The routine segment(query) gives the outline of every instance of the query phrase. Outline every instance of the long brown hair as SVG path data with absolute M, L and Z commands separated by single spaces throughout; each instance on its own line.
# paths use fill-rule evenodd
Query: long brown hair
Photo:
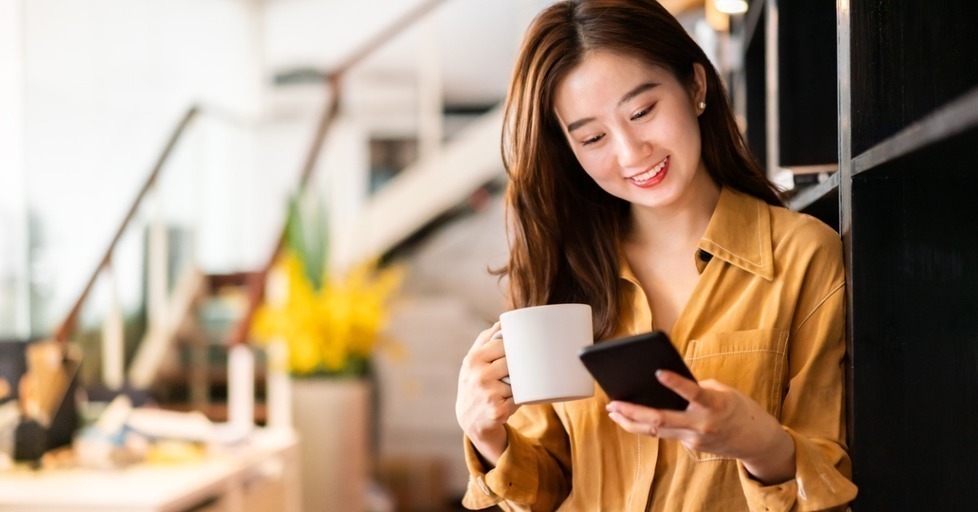
M 695 62 L 706 69 L 708 107 L 699 117 L 703 162 L 714 182 L 754 196 L 774 205 L 782 205 L 779 193 L 752 158 L 736 126 L 722 82 L 708 58 L 673 16 L 654 0 L 568 0 L 554 4 L 538 15 L 529 28 L 518 56 L 506 102 L 502 142 L 503 161 L 510 180 L 506 198 L 510 235 L 510 258 L 507 266 L 499 272 L 509 277 L 510 299 L 514 307 L 570 302 L 591 304 L 594 315 L 594 333 L 597 340 L 611 335 L 617 327 L 620 307 L 619 244 L 626 229 L 629 203 L 602 190 L 584 171 L 566 142 L 554 111 L 555 88 L 589 51 L 600 49 L 632 56 L 671 71 L 682 84 L 692 85 Z

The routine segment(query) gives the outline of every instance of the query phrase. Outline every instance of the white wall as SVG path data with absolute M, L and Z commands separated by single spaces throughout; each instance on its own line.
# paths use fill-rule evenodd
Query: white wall
M 219 106 L 248 118 L 259 114 L 263 89 L 260 47 L 260 3 L 255 0 L 32 0 L 24 3 L 21 31 L 26 66 L 23 75 L 25 132 L 23 169 L 27 179 L 30 209 L 40 218 L 46 247 L 34 263 L 38 277 L 49 285 L 45 325 L 52 325 L 61 319 L 96 264 L 180 116 L 194 102 Z M 247 182 L 253 171 L 249 129 L 218 123 L 195 128 L 201 139 L 183 145 L 180 170 L 167 170 L 181 186 L 167 186 L 175 196 L 162 201 L 171 205 L 187 205 L 179 192 L 195 183 L 214 186 L 204 194 L 197 191 L 198 212 L 183 217 L 219 218 L 231 221 L 202 234 L 203 260 L 215 269 L 236 269 L 254 253 L 233 216 L 243 203 L 258 203 L 252 198 L 241 198 L 238 183 Z M 138 280 L 138 262 L 128 262 L 129 279 Z
M 29 310 L 28 279 L 26 195 L 24 160 L 24 59 L 21 28 L 21 21 L 23 13 L 23 0 L 0 0 L 0 337 L 26 337 L 29 333 Z

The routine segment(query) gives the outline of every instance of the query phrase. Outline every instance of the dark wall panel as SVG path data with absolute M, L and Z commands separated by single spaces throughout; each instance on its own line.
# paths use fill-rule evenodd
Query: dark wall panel
M 978 34 L 975 23 L 978 18 L 978 3 L 973 0 L 947 0 L 933 1 L 911 0 L 852 0 L 851 5 L 851 60 L 853 155 L 856 156 L 942 105 L 966 92 L 978 82 Z
M 852 227 L 853 327 L 851 393 L 854 414 L 850 436 L 855 480 L 861 489 L 854 510 L 978 510 L 978 373 L 978 199 L 978 128 L 854 177 Z

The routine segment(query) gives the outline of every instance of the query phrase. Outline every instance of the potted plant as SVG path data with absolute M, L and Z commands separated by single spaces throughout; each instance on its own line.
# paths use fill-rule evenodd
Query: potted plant
M 266 300 L 256 313 L 252 333 L 259 341 L 285 348 L 286 355 L 281 359 L 291 377 L 292 411 L 293 424 L 302 444 L 303 498 L 305 510 L 327 510 L 340 505 L 343 510 L 357 510 L 367 482 L 372 409 L 371 358 L 378 349 L 397 347 L 381 334 L 386 320 L 389 300 L 401 281 L 401 269 L 394 267 L 381 268 L 376 261 L 367 261 L 343 273 L 331 272 L 327 264 L 328 234 L 322 210 L 293 198 L 289 204 L 284 248 L 269 277 Z

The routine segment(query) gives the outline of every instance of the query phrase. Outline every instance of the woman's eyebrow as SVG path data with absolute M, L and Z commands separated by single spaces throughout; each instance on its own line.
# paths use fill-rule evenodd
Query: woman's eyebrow
M 573 122 L 567 125 L 567 132 L 570 133 L 596 119 L 593 117 L 586 117 L 588 118 L 583 118 Z
M 639 94 L 654 88 L 661 84 L 658 83 L 648 82 L 639 85 L 628 92 L 618 101 L 618 107 L 632 99 Z
M 636 96 L 644 92 L 654 88 L 660 85 L 659 83 L 651 82 L 647 82 L 637 86 L 623 95 L 619 101 L 618 107 L 632 99 Z M 567 132 L 570 133 L 594 120 L 594 117 L 586 117 L 568 124 L 566 128 Z

